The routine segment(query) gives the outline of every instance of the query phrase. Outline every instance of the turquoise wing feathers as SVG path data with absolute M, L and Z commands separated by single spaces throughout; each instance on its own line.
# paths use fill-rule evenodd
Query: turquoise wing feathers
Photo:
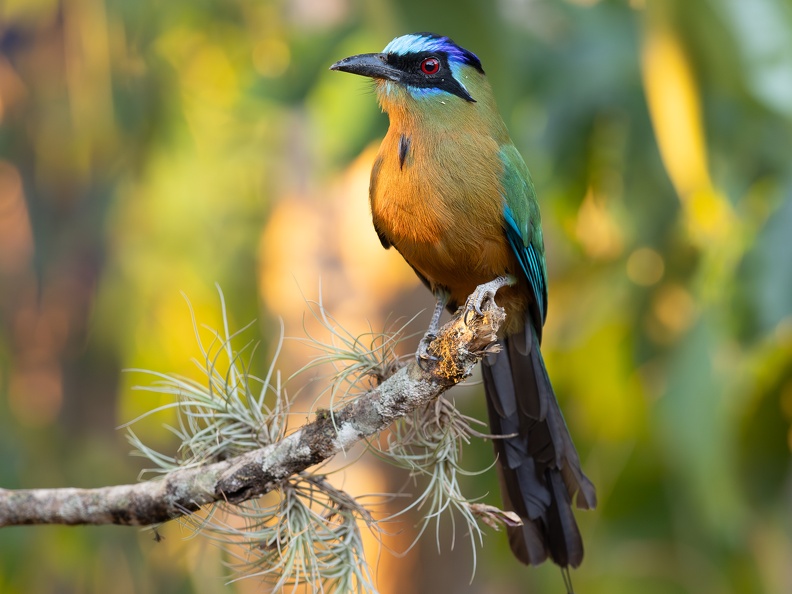
M 526 164 L 514 145 L 509 144 L 501 147 L 501 158 L 504 168 L 501 180 L 502 192 L 504 200 L 504 225 L 507 239 L 519 262 L 522 271 L 528 279 L 534 295 L 541 319 L 535 321 L 541 329 L 547 315 L 547 282 L 540 214 L 533 184 Z

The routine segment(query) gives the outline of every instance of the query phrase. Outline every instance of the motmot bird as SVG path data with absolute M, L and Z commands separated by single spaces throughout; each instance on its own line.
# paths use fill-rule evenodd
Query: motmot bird
M 522 526 L 508 528 L 510 546 L 520 562 L 536 565 L 550 558 L 563 568 L 579 566 L 583 557 L 583 542 L 571 508 L 573 497 L 579 509 L 596 507 L 595 488 L 581 469 L 580 462 L 552 388 L 539 347 L 547 310 L 547 276 L 539 206 L 527 166 L 510 138 L 478 56 L 445 37 L 424 32 L 397 37 L 379 53 L 355 55 L 336 62 L 330 69 L 366 76 L 375 81 L 377 100 L 391 121 L 371 171 L 369 198 L 374 227 L 384 248 L 396 248 L 438 300 L 429 328 L 418 348 L 419 363 L 430 357 L 427 347 L 436 334 L 443 308 L 453 311 L 470 296 L 476 307 L 493 298 L 507 313 L 498 337 L 500 352 L 487 355 L 481 367 L 504 505 L 522 518 Z

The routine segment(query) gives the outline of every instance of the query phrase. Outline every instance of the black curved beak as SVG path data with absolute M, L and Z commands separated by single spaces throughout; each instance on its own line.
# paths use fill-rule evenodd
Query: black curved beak
M 392 67 L 387 64 L 386 55 L 379 53 L 371 53 L 357 55 L 345 58 L 337 62 L 330 66 L 330 70 L 336 70 L 377 79 L 385 79 L 393 81 L 399 81 L 401 73 L 398 69 Z

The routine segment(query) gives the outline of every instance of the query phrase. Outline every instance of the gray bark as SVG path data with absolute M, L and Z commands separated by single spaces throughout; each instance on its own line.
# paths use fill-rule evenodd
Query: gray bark
M 194 512 L 202 506 L 219 501 L 238 503 L 260 496 L 276 488 L 285 479 L 321 462 L 386 428 L 397 419 L 432 401 L 449 388 L 470 375 L 474 366 L 493 345 L 497 332 L 505 317 L 503 310 L 489 300 L 482 305 L 480 313 L 467 306 L 441 329 L 428 351 L 438 359 L 426 361 L 421 367 L 414 361 L 399 369 L 375 388 L 335 412 L 319 412 L 315 419 L 276 443 L 220 462 L 170 472 L 159 479 L 135 484 L 89 489 L 65 488 L 60 489 L 0 490 L 0 527 L 30 524 L 92 524 L 153 525 Z

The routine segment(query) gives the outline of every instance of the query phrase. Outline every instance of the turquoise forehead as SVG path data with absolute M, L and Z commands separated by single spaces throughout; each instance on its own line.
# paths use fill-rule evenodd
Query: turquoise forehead
M 451 60 L 480 67 L 480 62 L 477 56 L 471 52 L 456 45 L 450 38 L 431 34 L 409 34 L 394 39 L 384 48 L 383 53 L 390 53 L 402 56 L 411 53 L 431 52 L 435 51 L 446 53 Z

